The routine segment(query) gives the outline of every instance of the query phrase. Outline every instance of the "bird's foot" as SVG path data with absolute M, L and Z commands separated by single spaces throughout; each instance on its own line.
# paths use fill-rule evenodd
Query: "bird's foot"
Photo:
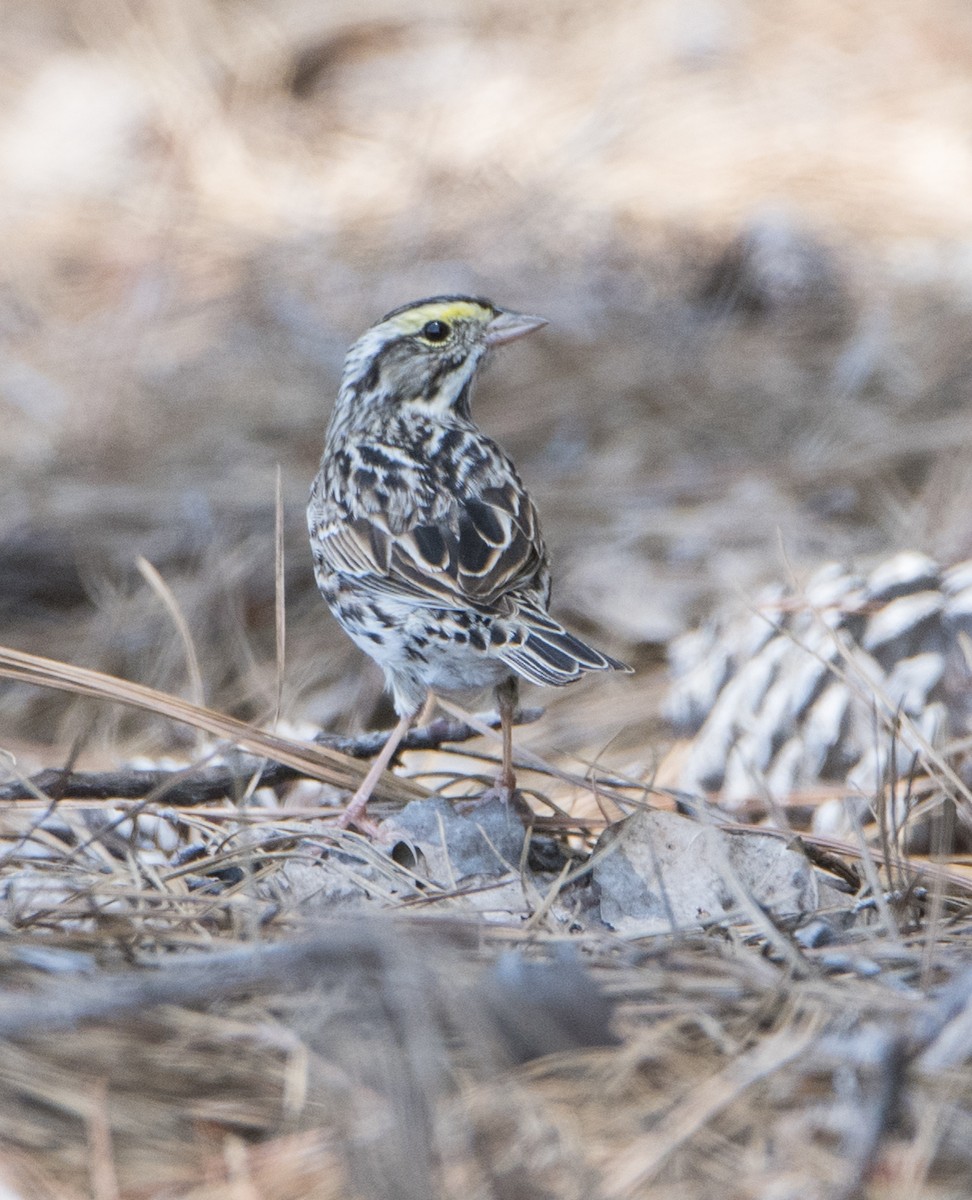
M 371 839 L 375 839 L 379 836 L 380 826 L 363 814 L 358 815 L 350 814 L 346 810 L 338 818 L 335 824 L 339 829 L 353 831 Z
M 493 784 L 477 797 L 475 803 L 480 804 L 490 801 L 499 800 L 524 815 L 532 811 L 523 793 L 516 785 L 515 777 L 505 777 L 501 775 L 496 778 Z
M 365 792 L 363 788 L 357 791 L 337 819 L 336 824 L 339 829 L 353 830 L 373 839 L 378 831 L 378 825 L 366 815 L 367 804 L 370 798 L 371 788 Z
M 476 805 L 493 800 L 501 800 L 506 804 L 512 803 L 516 790 L 502 784 L 497 781 L 473 799 L 473 801 Z
M 483 798 L 490 798 L 501 797 L 511 802 L 517 790 L 515 773 L 510 769 L 503 769 L 495 778 L 492 785 L 483 794 Z

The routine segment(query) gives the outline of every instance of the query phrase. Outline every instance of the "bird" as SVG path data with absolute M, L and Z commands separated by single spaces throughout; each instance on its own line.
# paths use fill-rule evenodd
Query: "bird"
M 368 798 L 430 695 L 467 695 L 493 687 L 500 716 L 503 753 L 499 784 L 509 798 L 515 793 L 512 739 L 521 679 L 543 686 L 564 686 L 590 671 L 631 671 L 627 665 L 585 643 L 549 614 L 550 566 L 537 511 L 509 455 L 477 426 L 470 411 L 473 384 L 494 349 L 538 331 L 548 321 L 499 307 L 489 300 L 463 295 L 440 295 L 412 302 L 387 313 L 351 346 L 326 434 L 321 464 L 311 489 L 307 517 L 316 582 L 332 613 L 349 637 L 381 667 L 399 720 L 339 819 L 342 826 L 362 828 Z

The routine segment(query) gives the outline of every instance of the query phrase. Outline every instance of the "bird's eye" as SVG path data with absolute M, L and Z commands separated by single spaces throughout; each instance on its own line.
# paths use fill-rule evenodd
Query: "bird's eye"
M 422 337 L 426 340 L 435 343 L 443 342 L 450 335 L 450 327 L 447 323 L 440 320 L 430 320 L 423 327 L 421 331 Z

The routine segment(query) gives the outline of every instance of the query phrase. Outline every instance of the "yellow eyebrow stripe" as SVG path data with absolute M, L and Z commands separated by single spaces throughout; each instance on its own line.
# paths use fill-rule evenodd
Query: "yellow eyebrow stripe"
M 451 301 L 422 305 L 392 318 L 390 323 L 404 334 L 417 333 L 429 320 L 439 320 L 450 322 L 462 319 L 483 318 L 489 315 L 481 305 L 468 301 Z

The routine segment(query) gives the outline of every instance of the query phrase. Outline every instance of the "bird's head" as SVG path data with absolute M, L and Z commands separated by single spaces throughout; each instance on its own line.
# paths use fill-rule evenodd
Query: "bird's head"
M 338 407 L 355 409 L 380 407 L 397 412 L 407 408 L 430 417 L 469 416 L 470 384 L 491 348 L 526 335 L 547 323 L 544 319 L 503 310 L 487 300 L 463 296 L 442 296 L 415 302 L 391 311 L 370 329 L 348 350 Z

